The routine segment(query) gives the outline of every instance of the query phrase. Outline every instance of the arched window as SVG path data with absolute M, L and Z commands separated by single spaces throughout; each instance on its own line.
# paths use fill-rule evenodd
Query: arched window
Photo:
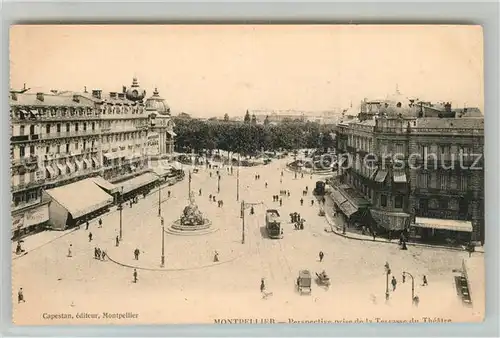
M 32 125 L 30 127 L 30 135 L 36 134 L 35 133 L 35 127 L 36 126 Z

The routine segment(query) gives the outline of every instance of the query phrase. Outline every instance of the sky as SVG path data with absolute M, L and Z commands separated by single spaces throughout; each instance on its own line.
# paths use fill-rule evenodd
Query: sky
M 149 97 L 156 86 L 174 113 L 184 112 L 202 117 L 220 116 L 226 113 L 231 116 L 243 115 L 247 109 L 322 111 L 356 105 L 364 98 L 382 98 L 394 93 L 397 87 L 402 94 L 431 101 L 451 101 L 454 107 L 484 107 L 483 32 L 480 26 L 317 25 L 160 25 L 156 26 L 136 25 L 71 25 L 20 25 L 10 27 L 10 60 L 11 88 L 20 89 L 24 83 L 34 91 L 65 90 L 77 91 L 101 89 L 105 92 L 121 90 L 123 85 L 130 86 L 135 75 Z

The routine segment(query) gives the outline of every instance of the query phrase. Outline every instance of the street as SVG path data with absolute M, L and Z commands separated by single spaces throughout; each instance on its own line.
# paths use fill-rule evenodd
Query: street
M 324 217 L 318 216 L 319 206 L 317 200 L 311 207 L 312 191 L 319 177 L 306 175 L 302 178 L 284 170 L 285 160 L 277 160 L 268 165 L 240 169 L 240 200 L 236 200 L 237 168 L 230 176 L 225 168 L 221 168 L 220 194 L 217 194 L 217 175 L 204 168 L 192 176 L 191 187 L 200 210 L 218 231 L 198 236 L 182 236 L 165 233 L 165 268 L 160 268 L 161 246 L 161 227 L 158 215 L 158 190 L 153 192 L 131 208 L 126 203 L 123 210 L 123 240 L 117 248 L 114 239 L 119 233 L 119 211 L 102 216 L 103 228 L 93 222 L 87 232 L 84 227 L 33 251 L 13 262 L 13 316 L 16 324 L 62 324 L 76 321 L 61 319 L 49 321 L 43 318 L 42 313 L 72 313 L 133 312 L 139 314 L 138 323 L 213 323 L 216 318 L 271 318 L 288 323 L 289 319 L 302 320 L 353 320 L 357 318 L 379 318 L 404 319 L 424 316 L 471 320 L 471 309 L 463 307 L 454 287 L 453 270 L 459 268 L 467 253 L 434 248 L 411 247 L 405 252 L 395 245 L 346 239 L 324 230 L 329 227 Z M 185 180 L 161 191 L 162 204 L 161 208 L 166 227 L 179 218 L 188 201 L 188 176 Z M 310 297 L 296 293 L 296 279 L 301 269 L 309 269 L 313 275 L 325 269 L 332 281 L 328 290 L 313 283 Z M 269 208 L 276 208 L 281 212 L 284 239 L 272 240 L 265 236 L 265 210 Z M 385 301 L 386 278 L 384 268 L 386 261 L 399 284 Z M 418 308 L 411 305 L 411 277 L 402 283 L 402 271 L 410 272 L 415 278 L 415 293 L 421 300 Z M 296 211 L 306 220 L 304 230 L 294 230 L 288 214 Z M 245 244 L 241 243 L 242 238 L 241 201 L 254 204 L 255 214 L 250 216 L 250 206 L 245 209 Z M 80 319 L 77 324 L 91 323 L 95 324 L 118 323 L 118 319 Z M 114 262 L 94 259 L 95 246 L 105 250 Z M 290 191 L 291 197 L 283 197 L 283 207 L 271 200 L 281 189 Z M 266 291 L 273 293 L 263 300 L 259 288 L 261 278 L 265 279 Z M 16 293 L 22 286 L 27 303 L 17 304 Z M 210 193 L 225 203 L 221 209 L 207 197 Z M 307 185 L 310 191 L 300 207 L 300 198 Z M 137 267 L 138 283 L 132 283 L 133 267 Z M 430 285 L 421 287 L 423 275 L 427 276 Z M 139 260 L 134 260 L 134 248 L 141 250 Z M 73 248 L 73 258 L 66 257 L 70 243 Z M 220 262 L 213 263 L 213 253 L 219 252 Z M 323 262 L 319 262 L 318 251 L 326 253 Z M 25 245 L 29 247 L 32 238 L 28 236 Z M 88 232 L 95 238 L 89 243 Z M 203 196 L 197 196 L 200 188 Z M 256 181 L 254 175 L 262 176 Z

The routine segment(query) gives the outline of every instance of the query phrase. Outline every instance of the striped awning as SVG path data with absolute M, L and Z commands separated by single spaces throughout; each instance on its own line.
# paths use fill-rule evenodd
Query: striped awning
M 337 189 L 333 187 L 330 193 L 330 194 L 337 205 L 340 205 L 346 201 L 347 201 L 347 197 L 346 199 L 343 194 Z
M 348 201 L 346 201 L 338 206 L 340 207 L 340 208 L 344 214 L 348 217 L 352 216 L 352 215 L 358 211 L 358 208 Z
M 402 171 L 394 171 L 393 174 L 393 178 L 395 183 L 406 183 L 407 181 L 406 175 L 404 171 L 400 170 Z
M 92 168 L 92 165 L 89 159 L 85 158 L 83 160 L 87 166 L 87 169 Z
M 83 162 L 81 160 L 75 159 L 76 167 L 77 165 L 77 170 L 83 170 Z
M 66 171 L 66 164 L 56 163 L 58 164 L 56 164 L 58 168 L 61 172 L 63 175 Z
M 50 176 L 53 177 L 57 176 L 57 174 L 53 167 L 49 165 L 46 168 L 47 172 L 48 171 Z
M 374 180 L 377 182 L 384 182 L 387 176 L 388 172 L 385 170 L 379 170 L 376 175 Z

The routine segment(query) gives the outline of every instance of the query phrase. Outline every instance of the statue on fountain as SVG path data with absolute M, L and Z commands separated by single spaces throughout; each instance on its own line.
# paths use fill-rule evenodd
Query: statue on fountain
M 184 208 L 183 213 L 180 219 L 181 225 L 193 226 L 202 225 L 204 224 L 204 220 L 203 215 L 199 209 L 195 202 L 194 193 L 191 191 L 189 194 L 189 204 Z

